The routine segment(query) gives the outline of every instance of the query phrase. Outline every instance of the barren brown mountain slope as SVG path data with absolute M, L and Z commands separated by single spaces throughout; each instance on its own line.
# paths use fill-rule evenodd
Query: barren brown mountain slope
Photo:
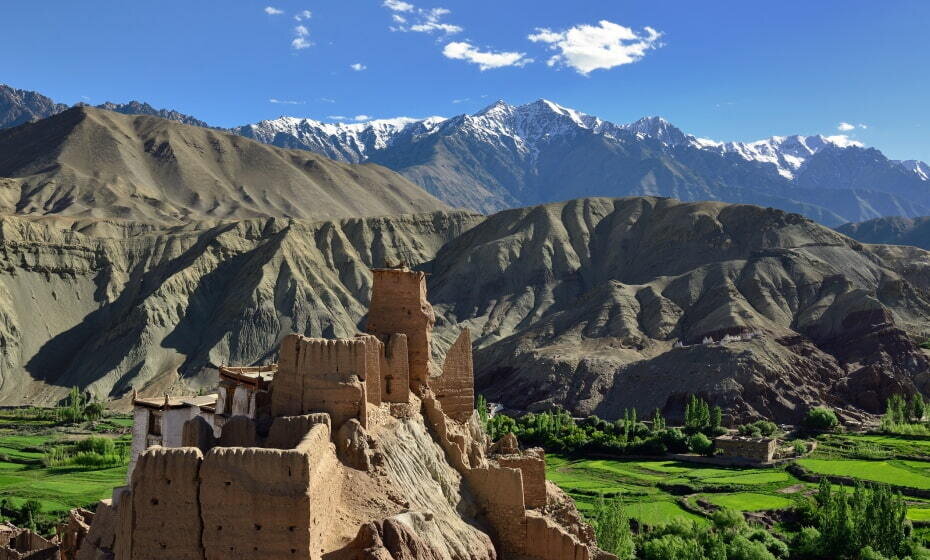
M 324 219 L 419 212 L 446 209 L 446 205 L 392 171 L 376 165 L 355 165 L 340 163 L 306 151 L 280 149 L 220 131 L 181 124 L 150 116 L 132 116 L 86 107 L 75 107 L 52 117 L 0 132 L 0 214 L 36 214 L 128 219 L 173 224 L 196 219 L 237 219 L 259 217 L 287 217 L 303 219 Z
M 317 222 L 269 218 L 238 221 L 204 221 L 178 226 L 156 226 L 123 221 L 24 216 L 0 217 L 0 403 L 46 403 L 58 401 L 72 385 L 85 387 L 100 398 L 123 396 L 133 387 L 153 393 L 213 382 L 212 367 L 228 363 L 247 364 L 271 360 L 281 338 L 294 331 L 316 336 L 347 336 L 355 333 L 364 314 L 371 285 L 370 268 L 389 260 L 417 264 L 431 259 L 442 245 L 483 219 L 471 212 L 437 212 L 413 215 Z
M 135 387 L 151 392 L 204 382 L 214 367 L 226 363 L 250 364 L 271 361 L 282 335 L 347 336 L 363 322 L 371 278 L 368 267 L 399 259 L 430 272 L 429 289 L 438 316 L 433 339 L 440 355 L 464 325 L 470 328 L 475 342 L 478 389 L 494 401 L 529 410 L 558 403 L 578 413 L 616 418 L 629 406 L 645 412 L 659 406 L 674 418 L 687 394 L 700 393 L 735 416 L 797 420 L 809 406 L 822 403 L 845 408 L 848 417 L 879 411 L 888 393 L 930 389 L 928 358 L 913 342 L 930 325 L 930 253 L 911 247 L 864 245 L 800 216 L 754 206 L 643 198 L 586 199 L 502 212 L 487 218 L 472 213 L 451 212 L 319 222 L 278 219 L 201 222 L 169 227 L 110 220 L 11 216 L 0 221 L 0 315 L 1 403 L 51 402 L 77 384 L 104 398 L 123 395 Z M 727 334 L 742 340 L 718 343 Z
M 915 248 L 866 246 L 800 216 L 754 206 L 717 203 L 683 203 L 672 199 L 632 198 L 624 199 L 584 199 L 498 213 L 444 247 L 433 264 L 432 301 L 445 322 L 469 326 L 476 340 L 477 388 L 493 400 L 522 409 L 560 404 L 576 412 L 616 419 L 626 407 L 646 412 L 658 407 L 673 417 L 680 415 L 688 393 L 702 394 L 734 416 L 797 420 L 812 405 L 825 403 L 878 413 L 887 394 L 927 388 L 930 370 L 926 356 L 916 347 L 911 336 L 925 330 L 930 313 L 930 253 Z M 740 339 L 718 344 L 725 335 Z

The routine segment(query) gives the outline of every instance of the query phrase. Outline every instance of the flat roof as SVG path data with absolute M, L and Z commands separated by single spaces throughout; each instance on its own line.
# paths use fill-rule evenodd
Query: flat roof
M 216 393 L 208 395 L 186 396 L 168 397 L 166 402 L 166 397 L 138 397 L 133 400 L 134 405 L 155 409 L 172 408 L 182 408 L 195 406 L 202 408 L 215 407 L 218 396 Z

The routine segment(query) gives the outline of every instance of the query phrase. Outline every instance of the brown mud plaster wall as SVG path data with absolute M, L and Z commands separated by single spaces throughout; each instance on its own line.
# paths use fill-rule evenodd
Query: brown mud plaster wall
M 131 489 L 124 489 L 118 493 L 118 500 L 116 504 L 117 510 L 117 528 L 114 545 L 114 557 L 120 560 L 132 560 L 133 501 L 133 497 Z
M 545 458 L 544 451 L 540 448 L 528 449 L 521 454 L 499 456 L 495 458 L 500 466 L 519 469 L 522 474 L 524 501 L 527 508 L 541 508 L 546 506 L 547 500 L 545 477 Z
M 96 507 L 92 523 L 76 556 L 76 560 L 96 560 L 98 556 L 113 551 L 118 525 L 118 517 L 117 510 L 110 499 L 99 501 Z
M 402 269 L 374 269 L 373 274 L 372 299 L 370 304 L 366 332 L 382 337 L 395 333 L 402 333 L 406 335 L 410 368 L 410 388 L 416 390 L 427 383 L 430 372 L 431 333 L 435 318 L 432 307 L 426 297 L 425 273 Z
M 356 418 L 363 426 L 367 426 L 366 390 L 364 383 L 367 367 L 367 342 L 361 338 L 332 340 L 307 338 L 299 335 L 288 335 L 282 343 L 278 371 L 275 377 L 272 395 L 272 416 L 296 416 L 312 412 L 325 412 L 331 416 L 332 426 L 336 428 L 349 418 Z
M 464 329 L 446 354 L 441 376 L 430 379 L 430 384 L 442 406 L 444 412 L 450 417 L 460 422 L 466 422 L 474 409 L 474 381 L 471 339 L 468 329 Z
M 408 403 L 410 399 L 409 370 L 407 338 L 405 334 L 395 333 L 384 337 L 384 356 L 387 367 L 382 367 L 381 383 L 382 387 L 381 395 L 384 402 L 399 403 Z
M 201 497 L 203 521 L 203 543 L 206 560 L 254 560 L 317 559 L 321 557 L 322 536 L 326 528 L 325 519 L 333 512 L 326 500 L 315 501 L 310 489 L 312 477 L 326 473 L 312 473 L 310 455 L 296 450 L 249 448 L 215 448 L 205 456 L 202 472 Z M 319 424 L 324 437 L 328 437 L 328 428 Z
M 590 554 L 588 547 L 580 543 L 570 534 L 560 527 L 536 512 L 528 512 L 526 520 L 526 540 L 525 555 L 538 560 L 589 560 Z
M 131 560 L 203 560 L 204 552 L 200 541 L 201 527 L 201 515 L 198 499 L 200 494 L 198 480 L 203 456 L 198 448 L 168 448 L 154 447 L 149 449 L 140 457 L 132 477 L 132 523 Z
M 463 473 L 487 520 L 493 528 L 495 540 L 504 554 L 521 554 L 525 548 L 526 530 L 525 507 L 523 496 L 522 476 L 520 470 L 493 466 L 472 468 Z
M 365 381 L 367 402 L 377 406 L 381 404 L 382 399 L 381 392 L 381 357 L 384 353 L 384 345 L 378 338 L 372 335 L 360 335 L 355 337 L 365 342 L 366 352 L 366 366 L 361 378 Z

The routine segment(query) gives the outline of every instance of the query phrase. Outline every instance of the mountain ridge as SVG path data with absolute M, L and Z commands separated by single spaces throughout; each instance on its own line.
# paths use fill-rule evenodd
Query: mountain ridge
M 182 124 L 150 116 L 130 116 L 88 107 L 75 107 L 57 115 L 0 132 L 0 212 L 12 214 L 56 214 L 104 218 L 113 217 L 170 223 L 206 218 L 285 217 L 315 219 L 417 212 L 449 208 L 423 190 L 386 168 L 370 164 L 357 165 L 337 162 L 312 152 L 281 149 L 218 130 Z

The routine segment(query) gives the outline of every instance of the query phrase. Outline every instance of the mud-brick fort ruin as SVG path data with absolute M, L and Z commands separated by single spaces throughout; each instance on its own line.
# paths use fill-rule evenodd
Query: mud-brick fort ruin
M 111 500 L 100 501 L 95 512 L 75 511 L 62 533 L 64 559 L 169 560 L 392 560 L 475 560 L 490 559 L 581 560 L 614 558 L 595 547 L 591 528 L 582 522 L 570 499 L 545 480 L 543 450 L 521 450 L 512 435 L 492 444 L 487 440 L 474 407 L 473 368 L 469 331 L 463 330 L 439 366 L 431 357 L 432 308 L 426 299 L 425 274 L 403 268 L 374 270 L 366 333 L 334 340 L 288 335 L 281 343 L 277 365 L 221 368 L 217 394 L 210 397 L 135 399 L 134 454 L 128 485 L 115 489 Z

